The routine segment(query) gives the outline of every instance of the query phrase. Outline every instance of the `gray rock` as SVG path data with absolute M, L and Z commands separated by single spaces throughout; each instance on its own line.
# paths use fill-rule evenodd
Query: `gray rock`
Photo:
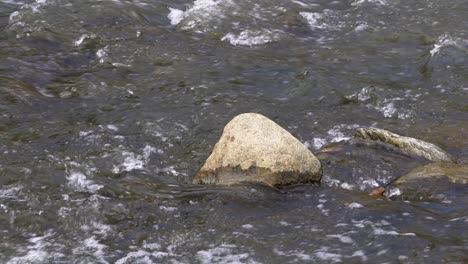
M 433 144 L 424 141 L 409 137 L 401 136 L 397 134 L 381 129 L 371 127 L 369 128 L 359 128 L 356 132 L 354 136 L 356 138 L 360 138 L 365 140 L 389 144 L 397 148 L 404 153 L 409 155 L 413 155 L 420 156 L 432 161 L 437 162 L 454 162 L 453 158 L 446 152 L 439 147 Z
M 316 182 L 320 181 L 322 171 L 320 162 L 307 148 L 287 131 L 271 120 L 259 114 L 253 113 L 247 113 L 236 116 L 225 126 L 222 136 L 216 144 L 211 154 L 195 178 L 193 182 L 197 184 L 211 184 L 230 185 L 245 182 L 257 182 L 272 186 L 279 186 L 297 183 Z
M 468 165 L 438 162 L 436 163 L 431 163 L 421 167 L 417 167 L 391 184 L 389 193 L 390 199 L 399 198 L 407 200 L 436 200 L 459 199 L 460 195 L 464 195 L 468 189 Z
M 438 162 L 436 163 L 431 163 L 421 167 L 416 168 L 407 174 L 399 178 L 396 182 L 397 185 L 406 183 L 414 181 L 423 181 L 430 180 L 436 178 L 444 178 L 449 181 L 453 183 L 460 183 L 464 184 L 468 183 L 468 165 L 448 163 Z

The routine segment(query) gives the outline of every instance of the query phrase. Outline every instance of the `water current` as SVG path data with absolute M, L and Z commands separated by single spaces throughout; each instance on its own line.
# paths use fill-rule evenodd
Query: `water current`
M 322 184 L 290 186 L 279 190 L 255 185 L 224 187 L 191 185 L 191 181 L 210 153 L 225 124 L 236 115 L 245 112 L 261 112 L 287 129 L 313 152 L 331 143 L 348 140 L 359 126 L 374 126 L 435 143 L 466 164 L 468 158 L 468 1 L 402 0 L 199 0 L 193 1 L 171 0 L 0 0 L 0 263 L 393 263 L 468 263 L 468 190 L 462 187 L 434 201 L 391 200 L 369 196 L 369 191 L 402 175 L 422 161 L 377 149 L 353 151 L 325 166 Z

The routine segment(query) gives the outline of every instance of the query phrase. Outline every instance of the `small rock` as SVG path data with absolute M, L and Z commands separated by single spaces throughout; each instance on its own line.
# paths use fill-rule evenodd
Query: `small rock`
M 237 116 L 225 126 L 222 136 L 216 144 L 211 154 L 195 178 L 193 182 L 197 184 L 209 184 L 230 185 L 245 182 L 254 182 L 263 183 L 270 186 L 280 186 L 298 183 L 319 182 L 322 174 L 321 164 L 315 156 L 298 140 L 276 123 L 260 114 L 252 113 L 246 113 Z
M 407 174 L 399 178 L 396 182 L 397 184 L 401 184 L 413 181 L 423 181 L 432 179 L 437 178 L 445 178 L 449 181 L 453 183 L 460 183 L 464 184 L 468 183 L 468 165 L 437 162 L 439 163 L 431 163 L 421 167 L 416 168 Z
M 354 136 L 356 138 L 361 138 L 368 141 L 372 141 L 384 143 L 389 144 L 397 148 L 404 153 L 409 155 L 413 155 L 420 156 L 432 161 L 437 162 L 453 162 L 453 158 L 446 152 L 439 147 L 433 144 L 424 141 L 409 137 L 401 136 L 385 130 L 371 127 L 369 128 L 359 128 L 356 132 Z
M 399 194 L 403 199 L 412 200 L 440 200 L 446 199 L 450 196 L 454 196 L 459 198 L 460 194 L 463 195 L 466 193 L 468 180 L 468 165 L 437 162 L 439 163 L 431 163 L 424 166 L 413 169 L 412 171 L 396 180 L 391 187 L 399 189 Z
M 379 196 L 383 196 L 384 192 L 385 194 L 385 189 L 381 187 L 375 189 L 374 188 L 371 192 L 372 195 Z

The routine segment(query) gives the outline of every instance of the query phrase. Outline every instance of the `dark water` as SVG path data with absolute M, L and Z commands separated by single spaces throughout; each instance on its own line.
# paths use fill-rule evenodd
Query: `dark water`
M 215 187 L 193 186 L 191 180 L 206 159 L 226 123 L 238 113 L 259 112 L 280 123 L 314 151 L 331 142 L 347 140 L 358 126 L 375 126 L 436 143 L 464 163 L 468 152 L 468 0 L 438 1 L 359 0 L 353 1 L 206 0 L 188 1 L 90 1 L 52 0 L 23 1 L 3 0 L 0 6 L 0 263 L 422 263 L 466 263 L 468 259 L 468 198 L 466 188 L 457 189 L 433 201 L 392 201 L 367 195 L 369 190 L 392 180 L 424 162 L 381 150 L 358 148 L 326 163 L 322 186 L 302 185 L 275 191 L 261 186 Z

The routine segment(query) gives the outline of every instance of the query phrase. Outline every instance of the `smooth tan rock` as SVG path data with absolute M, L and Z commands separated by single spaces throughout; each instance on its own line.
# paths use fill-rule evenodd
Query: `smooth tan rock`
M 262 115 L 254 113 L 247 113 L 236 116 L 225 127 L 223 133 L 206 162 L 194 179 L 194 183 L 201 184 L 211 184 L 230 185 L 245 182 L 258 182 L 273 186 L 279 186 L 297 183 L 316 182 L 320 180 L 322 172 L 321 165 L 317 158 L 298 140 L 287 131 L 271 120 Z
M 359 128 L 356 132 L 354 136 L 357 138 L 361 138 L 365 140 L 379 142 L 389 144 L 397 148 L 404 153 L 409 155 L 413 155 L 420 156 L 432 161 L 437 162 L 453 162 L 453 158 L 446 152 L 439 147 L 433 144 L 424 141 L 409 137 L 402 136 L 385 130 L 371 127 L 369 128 Z
M 453 183 L 460 183 L 464 184 L 468 183 L 468 165 L 448 163 L 439 162 L 437 163 L 431 163 L 421 167 L 416 168 L 407 174 L 401 177 L 396 181 L 396 185 L 414 181 L 421 181 L 421 183 L 428 180 L 438 178 L 444 178 L 448 180 Z

